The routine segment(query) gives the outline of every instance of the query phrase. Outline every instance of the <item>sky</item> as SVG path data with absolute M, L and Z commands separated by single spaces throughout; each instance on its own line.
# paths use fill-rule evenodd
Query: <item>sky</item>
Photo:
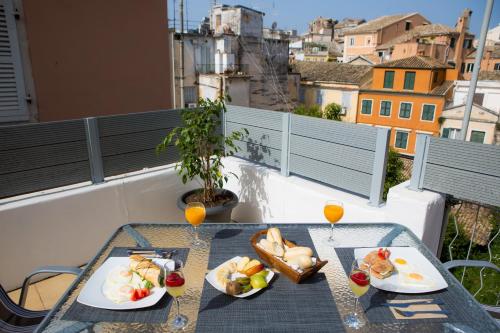
M 305 32 L 310 21 L 319 16 L 332 18 L 340 20 L 345 17 L 362 18 L 368 20 L 385 15 L 415 12 L 419 12 L 431 22 L 445 24 L 453 27 L 458 17 L 466 7 L 473 11 L 470 29 L 478 38 L 482 21 L 486 0 L 346 0 L 229 0 L 223 1 L 219 0 L 216 2 L 231 5 L 242 5 L 262 11 L 266 14 L 264 18 L 264 27 L 270 27 L 273 22 L 277 22 L 279 29 L 297 29 L 299 34 Z M 189 22 L 189 28 L 195 28 L 203 16 L 207 16 L 213 0 L 184 0 Z M 500 23 L 500 0 L 496 0 L 490 22 L 490 28 L 494 27 Z M 176 19 L 179 20 L 178 8 L 180 0 L 168 0 L 169 6 L 169 19 L 173 19 L 174 2 L 176 10 Z

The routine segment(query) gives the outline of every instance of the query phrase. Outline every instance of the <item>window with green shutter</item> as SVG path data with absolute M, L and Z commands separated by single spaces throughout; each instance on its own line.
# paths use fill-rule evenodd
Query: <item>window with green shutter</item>
M 407 148 L 408 138 L 408 132 L 398 131 L 396 131 L 395 146 L 396 148 L 405 149 Z
M 394 71 L 385 71 L 384 80 L 384 86 L 382 87 L 391 89 L 393 88 L 394 78 Z
M 444 138 L 449 138 L 450 136 L 450 128 L 443 128 L 442 135 L 441 137 Z
M 399 117 L 402 118 L 409 119 L 411 115 L 412 105 L 411 103 L 403 102 L 400 105 Z
M 391 105 L 392 105 L 391 101 L 381 101 L 380 115 L 383 116 L 390 116 L 391 109 Z
M 412 90 L 414 89 L 415 77 L 416 73 L 414 72 L 405 72 L 404 89 L 407 90 Z
M 434 119 L 435 109 L 435 105 L 424 104 L 423 107 L 422 111 L 422 115 L 421 120 L 429 121 L 433 121 Z
M 473 131 L 475 130 L 471 131 L 470 141 L 473 142 L 480 143 L 484 143 L 485 132 L 481 131 Z
M 361 114 L 370 115 L 372 111 L 372 100 L 362 100 L 362 105 Z

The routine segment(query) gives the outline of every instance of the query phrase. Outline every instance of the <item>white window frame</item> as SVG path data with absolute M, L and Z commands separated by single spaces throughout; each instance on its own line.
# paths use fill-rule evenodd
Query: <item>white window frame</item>
M 349 40 L 349 46 L 354 46 L 355 44 L 355 37 L 350 37 Z
M 361 102 L 360 115 L 367 116 L 369 116 L 373 115 L 373 99 L 362 99 Z M 371 101 L 371 105 L 370 114 L 368 114 L 362 113 L 363 107 L 363 101 Z
M 407 129 L 395 129 L 394 143 L 394 147 L 398 149 L 406 150 L 408 149 L 409 135 L 411 134 L 411 130 Z M 407 133 L 408 137 L 407 135 L 406 145 L 405 148 L 399 147 L 396 146 L 397 134 L 398 132 L 405 133 Z
M 398 119 L 407 120 L 411 120 L 411 117 L 413 113 L 413 102 L 403 101 L 402 100 L 399 104 L 398 113 Z M 409 104 L 411 105 L 410 116 L 407 118 L 400 117 L 401 105 L 404 103 Z
M 436 104 L 427 103 L 423 103 L 421 109 L 421 115 L 420 120 L 424 122 L 434 122 L 435 118 L 436 118 L 436 114 L 437 106 Z M 423 115 L 424 107 L 425 105 L 432 106 L 434 106 L 434 111 L 432 120 L 425 120 L 423 119 Z
M 379 116 L 381 117 L 390 118 L 392 114 L 392 109 L 393 101 L 389 100 L 382 100 L 380 101 L 379 110 Z M 389 102 L 391 103 L 389 113 L 388 117 L 387 115 L 383 115 L 381 114 L 382 106 L 382 102 Z

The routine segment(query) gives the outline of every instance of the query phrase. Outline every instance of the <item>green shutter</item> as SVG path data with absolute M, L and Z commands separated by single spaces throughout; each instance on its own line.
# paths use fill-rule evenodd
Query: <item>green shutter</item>
M 405 72 L 404 89 L 407 90 L 412 90 L 414 89 L 415 77 L 416 72 Z
M 396 132 L 395 147 L 397 148 L 406 149 L 407 147 L 408 133 L 406 132 Z
M 372 106 L 372 101 L 370 100 L 363 100 L 362 103 L 362 108 L 361 113 L 367 115 L 371 114 Z
M 450 134 L 450 128 L 443 128 L 442 137 L 445 138 L 449 138 Z
M 394 76 L 394 71 L 385 71 L 384 80 L 384 86 L 382 87 L 391 89 L 393 88 Z
M 422 120 L 431 121 L 435 120 L 434 119 L 435 106 L 433 105 L 427 105 L 427 104 L 423 106 L 422 116 Z
M 484 143 L 485 132 L 479 131 L 471 131 L 471 135 L 470 140 L 472 142 L 480 143 Z
M 410 103 L 404 103 L 404 102 L 400 104 L 400 108 L 399 117 L 409 119 L 411 115 L 412 104 Z
M 390 116 L 391 106 L 391 101 L 383 101 L 382 100 L 381 105 L 380 115 L 385 116 Z

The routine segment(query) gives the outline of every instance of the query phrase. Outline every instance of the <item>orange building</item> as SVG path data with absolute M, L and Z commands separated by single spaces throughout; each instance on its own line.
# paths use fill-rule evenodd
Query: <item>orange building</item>
M 372 80 L 360 89 L 358 101 L 357 118 L 355 122 L 391 128 L 391 134 L 390 145 L 402 154 L 415 154 L 415 142 L 417 134 L 439 135 L 439 119 L 447 99 L 451 98 L 453 82 L 456 78 L 457 71 L 433 58 L 420 56 L 411 57 L 392 61 L 374 66 Z

